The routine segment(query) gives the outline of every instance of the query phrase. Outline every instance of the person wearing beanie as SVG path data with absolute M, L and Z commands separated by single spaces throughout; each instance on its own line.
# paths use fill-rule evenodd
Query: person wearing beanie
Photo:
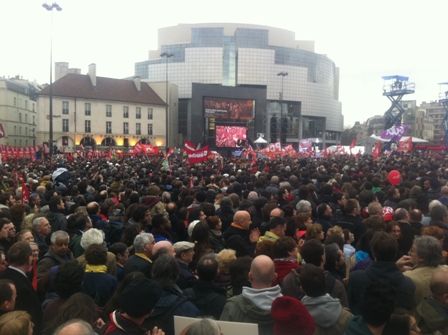
M 104 333 L 104 335 L 142 335 L 147 334 L 147 330 L 142 327 L 145 320 L 151 313 L 161 295 L 161 289 L 156 282 L 146 278 L 142 278 L 129 283 L 118 297 L 118 303 L 119 309 L 110 314 L 110 320 L 106 326 Z M 165 334 L 160 329 L 153 329 L 150 335 L 160 335 Z
M 222 313 L 220 319 L 226 321 L 253 323 L 259 324 L 259 335 L 272 334 L 273 320 L 271 316 L 271 310 L 272 302 L 277 298 L 281 296 L 281 290 L 279 284 L 272 287 L 272 283 L 275 279 L 276 275 L 273 261 L 268 256 L 260 255 L 253 259 L 248 276 L 252 287 L 243 286 L 242 294 L 230 298 L 225 305 Z
M 285 296 L 281 296 L 273 301 L 271 311 L 271 315 L 274 322 L 273 331 L 273 335 L 311 335 L 315 334 L 316 326 L 313 318 L 300 300 L 293 297 Z
M 317 329 L 316 330 L 315 335 L 340 335 L 344 334 L 346 328 L 353 315 L 347 310 L 343 308 L 339 300 L 330 296 L 326 291 L 324 270 L 312 264 L 306 264 L 301 268 L 300 277 L 302 288 L 306 295 L 302 298 L 302 302 L 310 313 L 316 324 Z

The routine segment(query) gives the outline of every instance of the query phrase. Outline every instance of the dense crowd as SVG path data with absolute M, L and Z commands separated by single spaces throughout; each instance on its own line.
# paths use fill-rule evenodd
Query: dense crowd
M 88 158 L 59 156 L 50 161 L 16 161 L 0 165 L 0 334 L 19 335 L 163 334 L 174 335 L 174 315 L 192 317 L 198 320 L 181 333 L 220 335 L 218 320 L 257 324 L 259 334 L 368 334 L 448 334 L 448 155 L 416 152 L 412 154 L 394 153 L 376 160 L 369 156 L 339 156 L 323 158 L 248 160 L 233 158 L 190 166 L 177 154 L 167 160 L 161 157 Z M 391 183 L 387 176 L 392 169 L 400 172 L 399 181 Z

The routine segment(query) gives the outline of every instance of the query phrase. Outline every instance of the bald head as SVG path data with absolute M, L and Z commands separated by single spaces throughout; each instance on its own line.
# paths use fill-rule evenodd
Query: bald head
M 433 274 L 431 279 L 430 286 L 431 291 L 434 298 L 442 303 L 443 305 L 448 306 L 448 266 L 444 266 L 438 268 Z
M 261 255 L 254 258 L 251 264 L 249 275 L 249 279 L 251 283 L 253 288 L 258 289 L 267 288 L 272 286 L 272 282 L 276 277 L 274 263 L 271 258 L 265 255 Z
M 233 218 L 233 222 L 238 225 L 247 230 L 249 230 L 250 225 L 251 221 L 251 217 L 248 211 L 240 210 L 235 213 Z
M 170 255 L 174 257 L 175 255 L 175 251 L 173 246 L 171 242 L 166 240 L 162 240 L 154 244 L 152 251 L 152 254 L 153 258 L 157 257 L 159 252 L 163 250 L 167 252 Z
M 270 215 L 271 218 L 276 217 L 283 217 L 284 215 L 283 210 L 282 210 L 279 208 L 275 208 L 271 210 Z

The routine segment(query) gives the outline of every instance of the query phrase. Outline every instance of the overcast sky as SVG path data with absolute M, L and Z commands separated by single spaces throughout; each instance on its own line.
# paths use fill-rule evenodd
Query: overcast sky
M 374 1 L 354 0 L 227 0 L 223 1 L 211 0 L 57 0 L 63 11 L 54 13 L 53 61 L 68 61 L 71 67 L 81 68 L 82 73 L 86 73 L 88 64 L 97 63 L 97 76 L 120 78 L 134 75 L 134 62 L 147 59 L 148 50 L 157 48 L 157 33 L 159 28 L 183 23 L 228 22 L 258 24 L 283 28 L 295 32 L 297 40 L 315 40 L 316 52 L 328 55 L 340 69 L 340 98 L 346 126 L 374 115 L 382 115 L 391 104 L 382 95 L 382 75 L 408 75 L 416 84 L 416 93 L 407 97 L 419 102 L 437 99 L 440 89 L 438 83 L 448 81 L 448 24 L 446 20 L 448 1 L 444 0 L 378 0 Z M 49 82 L 50 13 L 42 7 L 43 0 L 1 0 L 0 5 L 0 76 L 18 76 L 41 83 Z

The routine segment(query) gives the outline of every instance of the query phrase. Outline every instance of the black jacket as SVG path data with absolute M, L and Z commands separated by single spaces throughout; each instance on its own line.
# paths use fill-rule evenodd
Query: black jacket
M 347 291 L 351 310 L 354 315 L 359 315 L 365 291 L 369 284 L 374 281 L 381 281 L 391 286 L 396 290 L 395 303 L 396 308 L 402 308 L 411 311 L 414 309 L 414 300 L 415 286 L 411 279 L 403 275 L 396 266 L 394 262 L 378 262 L 374 261 L 366 270 L 360 270 L 352 272 L 350 275 Z
M 225 289 L 218 286 L 212 283 L 200 280 L 198 280 L 192 287 L 185 290 L 184 293 L 193 303 L 199 309 L 202 316 L 212 316 L 216 319 L 219 319 L 223 309 L 226 302 L 226 293 Z
M 250 233 L 249 230 L 245 230 L 232 226 L 230 226 L 223 234 L 223 239 L 224 237 L 226 247 L 232 249 L 236 251 L 236 257 L 249 256 L 253 256 L 254 250 L 255 245 L 251 244 L 249 237 Z
M 42 325 L 42 311 L 40 302 L 38 296 L 32 287 L 30 280 L 21 273 L 13 269 L 9 268 L 0 274 L 0 279 L 9 279 L 15 284 L 17 292 L 17 297 L 16 301 L 15 310 L 22 310 L 28 312 L 31 316 L 33 322 L 35 326 L 34 329 L 34 334 L 40 334 L 41 329 Z
M 151 278 L 152 276 L 151 272 L 152 270 L 152 263 L 136 255 L 132 255 L 128 260 L 125 265 L 124 269 L 125 275 L 135 271 L 142 272 L 147 278 Z

